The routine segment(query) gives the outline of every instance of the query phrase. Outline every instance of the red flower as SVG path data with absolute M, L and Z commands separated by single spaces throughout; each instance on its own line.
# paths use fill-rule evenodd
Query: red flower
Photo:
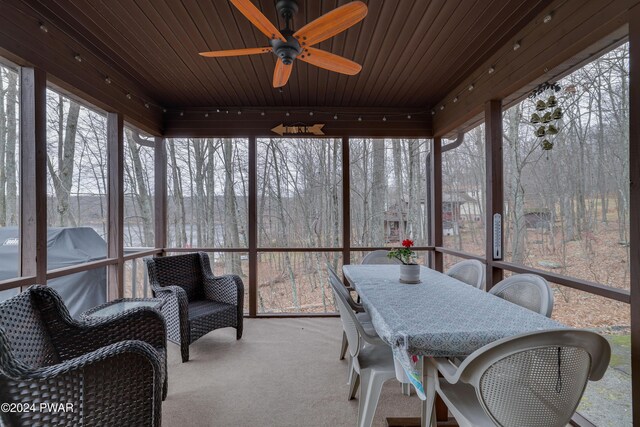
M 414 244 L 413 240 L 407 239 L 406 239 L 402 241 L 402 246 L 406 248 L 409 248 L 413 246 Z

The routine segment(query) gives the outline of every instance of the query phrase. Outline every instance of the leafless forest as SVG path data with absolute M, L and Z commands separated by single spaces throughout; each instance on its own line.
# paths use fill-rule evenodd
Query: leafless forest
M 504 112 L 505 260 L 621 288 L 629 288 L 628 245 L 628 48 L 625 44 L 558 81 L 559 92 L 550 91 L 508 107 Z M 427 245 L 426 187 L 429 141 L 409 139 L 351 139 L 349 148 L 350 165 L 342 164 L 342 140 L 273 138 L 257 140 L 257 199 L 259 311 L 266 312 L 321 312 L 334 310 L 326 282 L 326 264 L 341 268 L 343 199 L 350 198 L 352 262 L 358 262 L 367 247 L 392 246 L 408 236 L 419 246 Z M 247 216 L 249 194 L 248 141 L 244 139 L 167 139 L 168 177 L 168 246 L 175 248 L 210 248 L 216 272 L 233 272 L 247 278 L 248 221 Z M 48 144 L 48 224 L 53 227 L 89 226 L 106 238 L 106 120 L 104 116 L 50 89 L 47 96 Z M 484 203 L 485 185 L 483 125 L 466 132 L 464 144 L 443 154 L 443 207 L 445 246 L 475 254 L 484 254 Z M 154 245 L 153 210 L 153 140 L 132 127 L 125 128 L 125 246 L 133 250 Z M 18 226 L 19 78 L 14 70 L 0 66 L 0 227 Z M 567 323 L 584 326 L 615 327 L 629 325 L 628 306 L 562 287 L 556 287 L 556 316 Z M 546 100 L 553 94 L 563 114 L 556 124 L 559 133 L 547 137 L 554 147 L 545 151 L 531 121 L 538 100 Z M 342 194 L 344 168 L 350 173 L 350 194 Z M 302 248 L 312 249 L 306 253 L 289 250 Z M 458 261 L 448 255 L 447 263 Z M 237 252 L 215 251 L 232 248 Z
M 628 124 L 629 97 L 628 88 L 628 45 L 625 44 L 559 80 L 560 92 L 550 91 L 512 106 L 504 112 L 505 250 L 505 259 L 512 262 L 624 289 L 629 289 Z M 445 236 L 445 246 L 476 254 L 484 254 L 484 148 L 484 127 L 480 125 L 466 134 L 464 145 L 443 154 L 444 192 L 454 196 L 463 193 L 467 197 L 457 212 L 453 208 L 453 223 L 460 223 L 460 232 Z M 556 303 L 555 316 L 566 323 L 585 327 L 629 326 L 629 306 L 562 287 L 556 287 Z M 536 112 L 536 101 L 552 95 L 556 96 L 564 116 L 557 122 L 558 134 L 547 138 L 554 144 L 552 150 L 544 150 L 541 145 L 543 139 L 535 136 L 539 124 L 531 124 L 530 118 Z M 448 257 L 449 264 L 458 260 Z

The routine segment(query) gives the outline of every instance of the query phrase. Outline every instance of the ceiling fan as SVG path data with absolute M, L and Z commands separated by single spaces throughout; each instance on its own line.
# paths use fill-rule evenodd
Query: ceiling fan
M 277 88 L 286 85 L 292 70 L 293 63 L 296 58 L 308 63 L 327 70 L 349 75 L 354 75 L 360 72 L 361 65 L 338 55 L 312 47 L 312 46 L 332 37 L 356 24 L 366 16 L 368 10 L 366 5 L 360 1 L 354 1 L 341 6 L 309 23 L 295 32 L 291 27 L 292 16 L 298 11 L 298 5 L 296 0 L 277 0 L 276 8 L 285 21 L 286 25 L 284 29 L 278 30 L 250 0 L 229 0 L 233 5 L 255 26 L 270 39 L 270 47 L 251 48 L 203 52 L 199 55 L 206 57 L 221 57 L 251 55 L 273 52 L 278 58 L 275 67 L 273 79 L 273 87 Z

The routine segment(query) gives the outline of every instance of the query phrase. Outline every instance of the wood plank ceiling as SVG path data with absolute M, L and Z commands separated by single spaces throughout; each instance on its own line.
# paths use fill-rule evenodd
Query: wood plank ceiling
M 79 41 L 141 86 L 154 97 L 153 102 L 168 108 L 193 107 L 335 107 L 424 108 L 434 105 L 544 8 L 551 0 L 368 0 L 369 13 L 362 23 L 331 39 L 321 43 L 318 47 L 354 60 L 363 65 L 362 73 L 353 77 L 327 72 L 297 60 L 290 82 L 281 92 L 271 86 L 275 57 L 269 54 L 250 57 L 210 59 L 201 57 L 196 53 L 209 50 L 269 46 L 266 37 L 255 29 L 227 0 L 28 0 L 28 4 L 71 37 Z M 299 0 L 300 10 L 293 20 L 296 29 L 348 1 L 344 0 Z M 284 26 L 281 19 L 277 19 L 274 0 L 252 0 L 279 29 Z

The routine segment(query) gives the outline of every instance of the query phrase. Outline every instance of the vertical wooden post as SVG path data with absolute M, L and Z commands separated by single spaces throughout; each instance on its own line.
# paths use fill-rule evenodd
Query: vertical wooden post
M 167 241 L 167 165 L 166 146 L 164 138 L 160 137 L 156 137 L 154 141 L 154 187 L 155 231 L 155 248 L 162 248 L 164 253 Z
M 640 425 L 640 6 L 635 6 L 629 12 L 630 77 L 629 132 L 629 166 L 630 188 L 630 257 L 629 261 L 630 267 L 631 350 L 632 392 L 632 411 L 633 425 Z
M 430 168 L 431 175 L 430 184 L 430 194 L 431 198 L 430 203 L 430 245 L 436 247 L 442 247 L 443 243 L 443 236 L 442 232 L 443 228 L 442 207 L 442 141 L 440 137 L 434 137 L 431 143 Z M 437 251 L 433 251 L 431 261 L 431 267 L 439 271 L 443 271 L 443 254 Z
M 494 232 L 493 219 L 495 214 L 500 214 L 503 218 L 503 156 L 502 149 L 503 141 L 502 118 L 502 104 L 500 100 L 490 100 L 485 105 L 485 123 L 486 189 L 486 216 L 485 221 L 486 227 L 486 240 L 485 256 L 487 261 L 486 276 L 486 289 L 488 290 L 503 278 L 503 273 L 502 269 L 495 267 L 493 263 Z M 503 233 L 501 233 L 499 244 L 503 249 Z
M 350 264 L 351 241 L 351 229 L 350 206 L 350 156 L 349 137 L 342 137 L 342 178 L 343 224 L 343 249 L 342 251 L 343 265 L 347 265 Z
M 108 258 L 117 258 L 117 263 L 108 267 L 107 299 L 111 300 L 122 297 L 124 293 L 123 272 L 124 263 L 123 256 L 123 208 L 124 200 L 123 173 L 124 169 L 123 142 L 123 118 L 121 114 L 109 112 L 107 116 L 108 184 Z
M 257 268 L 258 264 L 257 241 L 257 230 L 258 226 L 257 219 L 257 142 L 255 136 L 251 136 L 249 139 L 248 153 L 249 157 L 248 184 L 249 189 L 248 212 L 248 221 L 249 265 L 249 316 L 254 318 L 257 314 Z
M 19 268 L 21 276 L 35 276 L 37 284 L 46 284 L 47 258 L 47 211 L 46 176 L 47 170 L 46 153 L 46 73 L 38 69 L 22 67 L 20 71 L 20 204 L 20 264 Z

